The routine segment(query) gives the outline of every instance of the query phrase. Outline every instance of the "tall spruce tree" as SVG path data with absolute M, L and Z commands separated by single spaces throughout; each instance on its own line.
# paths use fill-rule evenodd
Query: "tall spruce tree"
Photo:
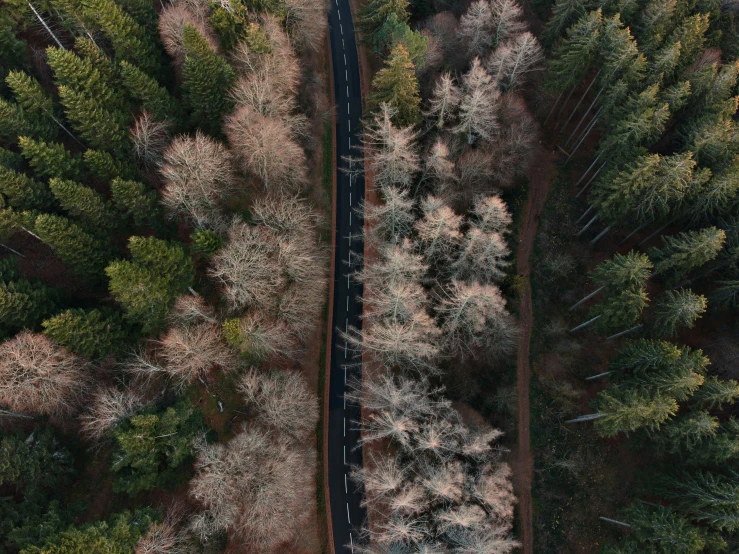
M 391 52 L 384 66 L 375 76 L 372 82 L 372 87 L 368 100 L 369 105 L 376 109 L 382 104 L 387 104 L 396 111 L 392 119 L 395 125 L 405 127 L 415 124 L 420 120 L 420 97 L 418 80 L 415 73 L 415 67 L 406 48 L 401 44 L 397 44 Z
M 82 160 L 68 151 L 61 143 L 48 143 L 34 140 L 28 137 L 19 137 L 18 145 L 22 154 L 38 177 L 47 178 L 80 179 L 83 174 Z

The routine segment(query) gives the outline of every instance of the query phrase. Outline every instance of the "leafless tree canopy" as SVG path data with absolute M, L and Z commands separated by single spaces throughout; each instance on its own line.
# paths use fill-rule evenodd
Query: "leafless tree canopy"
M 316 51 L 319 49 L 325 36 L 327 28 L 326 3 L 321 0 L 286 0 L 285 5 L 287 14 L 285 22 L 293 37 L 306 49 Z
M 200 323 L 217 323 L 213 308 L 209 306 L 201 296 L 196 294 L 190 294 L 178 297 L 175 302 L 172 309 L 169 314 L 169 321 L 173 326 L 188 327 Z
M 294 541 L 305 526 L 315 500 L 314 485 L 315 452 L 312 446 L 294 442 L 283 436 L 255 429 L 243 430 L 227 444 L 203 445 L 196 463 L 197 474 L 190 485 L 190 495 L 205 509 L 191 520 L 190 529 L 204 540 L 220 531 L 229 531 L 255 552 L 267 554 L 282 544 Z
M 523 10 L 515 0 L 479 0 L 472 3 L 465 14 L 461 17 L 459 31 L 462 39 L 467 45 L 469 53 L 474 56 L 481 56 L 508 38 L 525 30 L 526 26 L 522 19 Z
M 134 147 L 134 151 L 138 159 L 147 166 L 156 166 L 160 164 L 163 153 L 170 141 L 170 137 L 169 132 L 172 125 L 167 121 L 156 121 L 149 112 L 143 111 L 140 116 L 136 119 L 130 132 Z
M 145 405 L 144 399 L 134 391 L 128 389 L 124 390 L 115 387 L 111 387 L 100 391 L 93 397 L 89 410 L 80 417 L 82 433 L 92 439 L 99 440 L 103 438 L 105 434 L 123 420 L 133 415 Z
M 218 50 L 218 42 L 210 28 L 207 18 L 199 17 L 185 5 L 185 1 L 175 4 L 171 4 L 161 11 L 159 18 L 159 32 L 164 48 L 178 66 L 184 61 L 184 49 L 182 41 L 183 32 L 186 25 L 190 25 L 200 32 L 214 50 Z
M 164 521 L 153 523 L 138 542 L 134 550 L 134 554 L 190 554 L 194 552 L 194 545 L 192 540 L 183 524 L 184 508 L 181 503 L 176 503 L 166 507 Z
M 199 228 L 221 229 L 224 225 L 221 207 L 236 191 L 235 177 L 231 164 L 231 155 L 223 145 L 199 131 L 192 137 L 184 135 L 176 137 L 164 153 L 164 164 L 160 171 L 165 183 L 162 193 L 162 202 L 172 218 L 182 217 Z
M 295 192 L 306 183 L 306 172 L 307 162 L 304 151 L 292 138 L 292 129 L 281 119 L 262 115 L 249 105 L 242 105 L 226 118 L 225 131 L 235 155 L 243 170 L 260 178 L 266 190 L 280 186 L 282 190 Z
M 0 402 L 13 412 L 47 415 L 58 415 L 69 414 L 77 409 L 85 393 L 89 390 L 90 380 L 86 361 L 72 354 L 43 335 L 24 331 L 0 344 Z
M 252 369 L 244 375 L 239 384 L 238 389 L 247 400 L 248 406 L 256 412 L 256 421 L 279 433 L 286 433 L 298 441 L 305 442 L 314 431 L 318 420 L 318 402 L 314 392 L 310 391 L 304 378 L 296 371 L 277 370 L 266 372 Z
M 445 263 L 450 261 L 462 237 L 461 229 L 462 217 L 456 214 L 452 209 L 439 199 L 433 196 L 428 196 L 422 202 L 423 217 L 416 222 L 415 229 L 421 244 L 422 251 L 427 260 L 433 260 L 438 263 Z
M 350 396 L 350 400 L 360 400 L 370 413 L 363 423 L 364 441 L 391 440 L 396 448 L 375 451 L 362 469 L 354 470 L 353 479 L 364 486 L 367 508 L 372 511 L 373 527 L 366 531 L 373 543 L 365 552 L 386 552 L 382 549 L 401 544 L 411 552 L 434 552 L 507 554 L 520 545 L 509 536 L 513 520 L 514 498 L 508 465 L 501 463 L 492 443 L 502 434 L 493 429 L 470 430 L 438 391 L 431 391 L 425 382 L 384 375 L 365 379 L 360 389 Z
M 383 202 L 374 204 L 364 203 L 362 207 L 363 216 L 370 225 L 370 232 L 367 237 L 373 241 L 396 243 L 409 235 L 413 227 L 413 223 L 415 218 L 412 212 L 413 204 L 408 192 L 398 187 L 391 185 L 382 186 Z
M 373 172 L 375 184 L 384 190 L 389 186 L 410 187 L 414 176 L 420 171 L 420 161 L 415 142 L 418 134 L 411 128 L 398 128 L 393 125 L 391 118 L 394 114 L 393 109 L 384 103 L 369 125 L 363 140 L 364 146 L 368 151 L 370 165 Z

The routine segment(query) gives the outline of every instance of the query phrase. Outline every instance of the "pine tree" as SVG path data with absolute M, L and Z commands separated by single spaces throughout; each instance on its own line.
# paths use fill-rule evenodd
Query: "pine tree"
M 639 84 L 643 80 L 647 62 L 645 56 L 640 53 L 636 42 L 628 27 L 624 27 L 619 14 L 616 14 L 612 17 L 605 19 L 602 28 L 600 45 L 600 54 L 602 61 L 602 72 L 598 80 L 604 86 L 608 86 L 616 78 L 620 79 L 632 86 Z
M 87 186 L 75 181 L 58 179 L 50 179 L 49 185 L 52 192 L 59 202 L 63 209 L 73 217 L 86 223 L 93 229 L 100 231 L 108 231 L 117 224 L 115 215 L 106 204 L 103 196 Z
M 55 290 L 38 281 L 31 281 L 20 277 L 10 278 L 4 275 L 0 281 L 0 334 L 4 335 L 11 332 L 17 332 L 23 329 L 36 329 L 43 319 L 53 312 L 61 301 L 61 295 Z
M 211 230 L 205 229 L 198 229 L 191 234 L 191 250 L 207 258 L 215 254 L 223 245 L 223 239 L 218 234 Z
M 615 358 L 611 362 L 609 366 L 611 370 L 620 371 L 630 370 L 635 371 L 643 371 L 670 365 L 676 362 L 681 358 L 681 350 L 675 345 L 666 341 L 645 339 L 638 339 L 640 340 L 630 341 L 620 350 Z
M 739 148 L 736 144 L 736 138 L 739 134 L 739 129 L 733 120 L 733 115 L 736 111 L 737 99 L 732 99 L 729 115 L 721 114 L 710 114 L 690 123 L 687 127 L 685 142 L 685 149 L 693 152 L 696 159 L 701 165 L 706 166 L 717 172 L 725 169 L 732 164 L 737 153 L 739 153 Z
M 739 528 L 739 504 L 735 501 L 739 493 L 739 475 L 731 471 L 723 472 L 698 471 L 688 472 L 683 470 L 670 475 L 660 474 L 656 476 L 656 487 L 664 498 L 673 501 L 678 509 L 695 520 L 703 522 L 714 529 L 732 532 Z
M 659 336 L 668 337 L 676 336 L 679 329 L 683 327 L 690 329 L 694 327 L 695 321 L 701 317 L 707 308 L 707 301 L 704 296 L 694 294 L 690 289 L 681 289 L 676 291 L 666 291 L 663 296 L 658 299 L 655 308 L 655 316 L 654 329 Z
M 459 110 L 459 124 L 454 130 L 467 136 L 468 143 L 473 144 L 477 139 L 490 140 L 494 138 L 499 128 L 498 116 L 500 100 L 500 94 L 498 88 L 492 81 L 491 77 L 482 66 L 476 57 L 472 62 L 471 68 L 463 77 L 463 92 Z
M 694 222 L 710 220 L 719 215 L 726 215 L 734 205 L 739 194 L 739 164 L 735 164 L 715 175 L 701 187 L 697 187 L 686 202 L 685 214 Z
M 59 118 L 52 96 L 46 92 L 37 80 L 22 71 L 10 71 L 5 80 L 12 91 L 18 105 L 22 110 L 23 116 L 28 125 L 29 134 L 42 140 L 53 140 L 57 135 L 60 127 Z
M 634 289 L 642 289 L 651 275 L 653 264 L 646 255 L 633 250 L 624 255 L 616 253 L 613 257 L 599 264 L 591 273 L 590 278 L 596 285 L 609 291 L 619 291 L 625 288 Z
M 592 8 L 592 3 L 588 0 L 557 0 L 552 8 L 551 13 L 543 29 L 541 36 L 545 45 L 554 45 L 566 30 L 567 32 L 567 40 L 571 38 L 572 33 L 583 20 L 596 12 L 600 12 L 600 9 L 587 13 Z
M 69 309 L 41 322 L 44 329 L 43 333 L 72 352 L 89 359 L 99 359 L 111 354 L 116 354 L 126 347 L 130 336 L 126 327 L 119 314 L 110 310 L 98 310 Z
M 556 93 L 562 93 L 578 84 L 584 77 L 587 70 L 593 62 L 599 47 L 599 43 L 603 18 L 599 8 L 580 18 L 577 23 L 567 30 L 567 36 L 557 47 L 549 60 L 546 87 Z M 574 0 L 565 0 L 568 4 L 572 4 Z
M 633 539 L 639 543 L 639 551 L 657 554 L 700 554 L 706 546 L 706 539 L 702 530 L 694 525 L 686 518 L 676 513 L 668 507 L 657 505 L 652 506 L 643 503 L 635 502 L 626 510 L 623 519 L 630 524 Z
M 384 67 L 376 74 L 372 82 L 372 89 L 368 98 L 369 105 L 375 109 L 383 104 L 387 104 L 396 111 L 393 117 L 393 123 L 402 127 L 410 126 L 418 122 L 420 118 L 420 100 L 418 80 L 415 73 L 415 67 L 406 49 L 401 43 L 394 47 L 385 63 Z
M 720 409 L 724 406 L 732 404 L 739 398 L 739 383 L 734 380 L 727 380 L 721 379 L 715 376 L 708 376 L 701 387 L 696 392 L 690 400 L 701 409 L 715 410 Z
M 598 180 L 589 198 L 606 220 L 616 223 L 631 221 L 638 223 L 645 223 L 653 219 L 662 220 L 679 209 L 682 201 L 696 184 L 694 172 L 696 165 L 690 153 L 667 156 L 655 154 L 644 156 L 619 173 L 610 172 Z M 699 174 L 698 178 L 707 180 L 708 175 Z
M 159 53 L 149 33 L 113 0 L 80 0 L 84 16 L 94 21 L 96 25 L 110 41 L 115 52 L 115 56 L 118 61 L 127 61 L 135 63 L 150 75 L 155 75 L 160 67 Z
M 648 371 L 636 371 L 624 378 L 618 387 L 638 389 L 650 394 L 656 394 L 666 397 L 670 397 L 680 401 L 684 401 L 691 397 L 704 381 L 705 368 L 709 362 L 700 351 L 692 351 L 685 347 L 681 353 L 681 358 L 671 365 L 662 364 L 658 367 Z
M 159 85 L 159 83 L 136 66 L 126 61 L 120 61 L 122 83 L 134 99 L 140 102 L 143 109 L 151 113 L 156 119 L 161 120 L 167 119 L 177 121 L 180 115 L 177 100 L 171 96 L 165 87 Z
M 650 300 L 645 288 L 628 288 L 608 295 L 591 309 L 587 315 L 587 319 L 598 318 L 595 322 L 594 329 L 597 333 L 608 334 L 614 333 L 628 329 L 635 325 Z
M 126 318 L 141 325 L 145 334 L 163 328 L 167 315 L 176 297 L 183 293 L 191 285 L 194 278 L 194 272 L 191 260 L 181 246 L 152 237 L 146 238 L 134 236 L 129 239 L 129 250 L 131 254 L 131 260 L 117 260 L 104 269 L 110 280 L 109 289 L 116 300 L 124 307 Z
M 83 154 L 84 164 L 91 175 L 99 179 L 108 183 L 118 177 L 132 179 L 138 177 L 138 172 L 135 167 L 127 162 L 115 157 L 109 153 L 99 150 L 88 150 Z
M 201 127 L 208 132 L 219 135 L 223 115 L 231 109 L 232 103 L 228 96 L 228 92 L 232 85 L 235 78 L 235 73 L 223 58 L 216 53 L 197 29 L 186 24 L 182 36 L 183 47 L 185 51 L 185 57 L 182 69 L 182 82 L 184 103 L 190 112 L 192 123 Z
M 154 229 L 160 227 L 162 215 L 159 205 L 159 198 L 155 191 L 151 190 L 145 185 L 139 182 L 115 178 L 110 184 L 113 205 L 125 216 L 131 218 L 137 230 Z
M 710 23 L 710 17 L 708 13 L 703 14 L 696 14 L 682 19 L 680 25 L 672 32 L 667 40 L 667 45 L 672 45 L 678 42 L 680 43 L 680 58 L 679 69 L 685 68 L 696 61 L 703 49 Z
M 101 278 L 103 269 L 109 259 L 110 251 L 108 246 L 80 227 L 66 218 L 50 214 L 40 214 L 34 221 L 33 230 L 40 238 L 52 248 L 62 261 L 77 275 L 84 280 L 93 282 Z
M 436 82 L 429 103 L 429 108 L 428 115 L 433 116 L 439 129 L 442 129 L 446 123 L 454 120 L 461 98 L 461 92 L 459 88 L 455 83 L 450 73 L 447 72 L 442 74 Z
M 46 185 L 32 179 L 24 173 L 19 173 L 10 169 L 0 166 L 0 196 L 2 194 L 3 204 L 21 210 L 45 209 L 50 208 L 54 205 L 54 198 L 49 189 Z
M 408 0 L 372 0 L 365 4 L 359 9 L 357 23 L 358 28 L 368 42 L 372 45 L 376 40 L 375 36 L 389 19 L 394 16 L 396 21 L 400 23 L 407 23 L 409 19 L 409 14 L 408 10 L 409 4 Z
M 692 454 L 695 450 L 704 448 L 707 443 L 712 442 L 717 435 L 719 428 L 719 420 L 706 411 L 692 411 L 678 416 L 663 426 L 659 433 L 655 433 L 650 439 L 653 445 L 658 448 L 660 452 L 667 452 L 672 454 L 687 453 Z
M 659 395 L 653 395 L 640 389 L 611 387 L 599 393 L 597 402 L 598 416 L 595 427 L 602 436 L 614 436 L 622 432 L 627 433 L 643 428 L 655 430 L 677 413 L 678 407 L 677 403 L 673 398 Z
M 672 282 L 683 277 L 692 269 L 700 267 L 717 257 L 723 246 L 726 238 L 726 232 L 713 226 L 699 230 L 683 232 L 673 236 L 666 236 L 662 238 L 663 246 L 659 248 L 653 248 L 649 250 L 649 256 L 655 263 L 655 274 L 663 275 L 667 274 Z
M 0 136 L 10 142 L 14 142 L 18 136 L 24 135 L 33 134 L 33 130 L 30 122 L 20 106 L 12 102 L 0 97 L 0 117 L 4 123 L 0 131 Z
M 28 137 L 19 137 L 19 147 L 22 154 L 38 177 L 47 178 L 80 179 L 83 174 L 82 162 L 80 158 L 68 152 L 61 143 L 47 143 L 34 140 Z

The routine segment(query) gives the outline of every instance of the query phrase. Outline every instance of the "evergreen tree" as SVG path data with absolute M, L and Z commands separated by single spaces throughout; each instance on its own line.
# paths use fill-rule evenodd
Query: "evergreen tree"
M 627 433 L 643 428 L 655 430 L 677 413 L 678 405 L 674 398 L 657 394 L 653 395 L 641 389 L 611 387 L 599 393 L 597 404 L 599 417 L 596 421 L 596 427 L 601 436 L 614 436 L 622 432 Z
M 384 66 L 375 76 L 372 82 L 372 89 L 368 98 L 368 103 L 375 109 L 384 103 L 397 110 L 392 120 L 394 124 L 401 127 L 406 127 L 417 123 L 420 118 L 420 100 L 418 80 L 415 73 L 415 67 L 406 49 L 402 44 L 398 44 L 392 50 Z
M 74 181 L 58 179 L 51 179 L 48 185 L 64 210 L 72 216 L 88 224 L 90 228 L 102 232 L 108 231 L 117 224 L 115 215 L 108 207 L 102 195 L 89 187 Z
M 646 255 L 632 250 L 625 255 L 616 253 L 613 257 L 599 264 L 590 275 L 591 280 L 597 285 L 610 291 L 619 291 L 625 288 L 632 289 L 642 289 L 650 277 L 653 265 Z
M 615 223 L 630 221 L 637 223 L 645 223 L 653 219 L 662 220 L 679 209 L 682 201 L 696 184 L 694 172 L 696 165 L 690 153 L 667 156 L 652 154 L 640 158 L 624 170 L 617 173 L 610 172 L 598 180 L 590 195 L 590 199 L 605 219 Z M 709 176 L 700 174 L 700 178 L 706 181 Z
M 34 140 L 28 137 L 19 137 L 19 147 L 22 154 L 38 177 L 47 178 L 80 179 L 83 173 L 82 160 L 68 152 L 61 143 L 47 143 Z
M 88 171 L 95 177 L 106 182 L 110 182 L 116 178 L 137 178 L 138 172 L 134 166 L 111 155 L 110 153 L 98 150 L 87 150 L 83 155 L 84 163 Z
M 134 99 L 140 102 L 143 109 L 151 113 L 156 119 L 161 120 L 167 119 L 176 121 L 179 117 L 179 107 L 176 100 L 169 93 L 165 87 L 159 85 L 159 83 L 136 66 L 126 61 L 120 61 L 122 83 Z
M 418 31 L 411 30 L 407 23 L 400 21 L 395 13 L 391 13 L 390 15 L 374 36 L 373 45 L 373 50 L 383 56 L 398 44 L 402 44 L 408 53 L 416 68 L 420 68 L 424 65 L 425 57 L 428 47 L 428 37 L 423 35 Z
M 656 487 L 663 497 L 675 503 L 676 508 L 695 520 L 700 521 L 717 530 L 732 532 L 739 528 L 739 502 L 735 501 L 739 494 L 739 475 L 731 471 L 719 472 L 702 471 L 698 470 L 694 472 L 678 471 L 671 475 L 660 474 L 655 477 Z
M 0 98 L 0 117 L 3 121 L 3 125 L 0 129 L 0 138 L 4 138 L 9 142 L 13 142 L 21 135 L 33 134 L 30 122 L 20 106 L 1 97 Z
M 152 511 L 148 509 L 144 509 L 131 513 L 126 511 L 113 515 L 108 522 L 98 521 L 80 526 L 71 526 L 65 530 L 48 538 L 42 546 L 30 546 L 23 549 L 20 554 L 77 554 L 83 552 L 113 554 L 127 554 L 133 552 L 138 542 L 153 522 Z
M 643 310 L 648 305 L 649 299 L 645 288 L 635 289 L 626 289 L 608 295 L 590 310 L 587 317 L 592 318 L 598 317 L 593 329 L 598 333 L 608 334 L 623 331 L 633 326 L 639 319 Z
M 666 341 L 645 339 L 640 339 L 627 342 L 625 346 L 619 350 L 618 354 L 611 362 L 609 366 L 612 370 L 619 371 L 623 371 L 627 370 L 638 371 L 650 370 L 654 368 L 672 364 L 677 362 L 680 358 L 682 354 L 681 350 L 675 345 Z
M 719 430 L 719 422 L 717 418 L 704 411 L 698 411 L 679 415 L 662 427 L 658 433 L 654 433 L 650 440 L 660 451 L 675 454 L 683 452 L 690 453 L 699 448 L 703 448 L 708 442 L 712 442 Z
M 191 250 L 207 258 L 216 253 L 223 246 L 223 239 L 218 234 L 211 230 L 205 229 L 198 229 L 192 233 L 191 238 L 192 242 L 191 246 Z
M 176 469 L 194 455 L 192 445 L 196 434 L 203 431 L 203 422 L 201 414 L 192 407 L 189 400 L 183 400 L 176 405 L 158 413 L 152 410 L 131 417 L 113 431 L 117 449 L 113 456 L 112 470 L 119 475 L 113 489 L 119 492 L 125 492 L 132 497 L 141 492 L 160 487 L 170 487 L 176 483 Z
M 195 27 L 186 24 L 182 36 L 182 41 L 185 54 L 182 70 L 183 101 L 190 112 L 192 124 L 196 125 L 213 134 L 220 134 L 222 116 L 231 109 L 232 103 L 228 96 L 228 92 L 235 79 L 235 73 L 225 60 L 213 50 L 206 40 Z
M 194 278 L 194 271 L 191 260 L 181 246 L 151 237 L 147 238 L 134 236 L 129 239 L 129 250 L 131 254 L 131 260 L 116 260 L 104 270 L 110 279 L 109 288 L 115 299 L 122 304 L 128 319 L 142 325 L 144 333 L 149 333 L 162 327 L 170 308 L 176 297 L 183 293 L 191 285 Z
M 690 289 L 681 289 L 676 291 L 666 291 L 663 296 L 659 298 L 655 306 L 655 313 L 654 330 L 659 336 L 672 337 L 677 335 L 678 329 L 685 327 L 692 329 L 696 320 L 701 318 L 707 307 L 707 301 L 704 296 L 694 294 Z
M 21 210 L 44 209 L 51 208 L 54 204 L 54 198 L 49 189 L 46 185 L 30 178 L 24 173 L 20 173 L 4 167 L 0 166 L 0 194 L 3 200 L 2 205 L 12 207 Z
M 42 140 L 53 140 L 57 136 L 59 128 L 59 118 L 52 95 L 46 92 L 37 80 L 22 71 L 10 71 L 5 80 L 12 92 L 18 105 L 22 110 L 22 114 L 28 125 L 27 133 Z
M 31 281 L 21 278 L 14 279 L 3 279 L 0 283 L 0 334 L 4 335 L 24 329 L 37 329 L 43 318 L 51 314 L 58 306 L 60 299 L 60 293 L 38 281 Z
M 655 274 L 668 274 L 672 281 L 682 278 L 692 269 L 700 267 L 717 256 L 721 250 L 727 234 L 722 230 L 712 227 L 699 230 L 683 232 L 673 236 L 666 236 L 662 238 L 663 246 L 659 248 L 653 248 L 649 250 L 649 256 L 655 263 Z
M 360 7 L 358 14 L 357 27 L 370 44 L 376 44 L 376 35 L 387 21 L 393 16 L 398 23 L 403 23 L 407 24 L 409 20 L 409 15 L 408 8 L 409 4 L 408 0 L 371 0 Z
M 601 28 L 600 55 L 602 62 L 602 71 L 599 77 L 599 81 L 602 86 L 606 86 L 616 78 L 620 79 L 632 86 L 643 82 L 647 62 L 643 54 L 639 52 L 637 44 L 628 27 L 624 26 L 618 13 L 612 17 L 605 19 Z
M 40 214 L 35 219 L 33 229 L 43 242 L 47 243 L 67 266 L 76 274 L 87 281 L 95 281 L 99 279 L 108 260 L 110 251 L 108 246 L 80 227 L 66 218 L 51 214 Z
M 113 0 L 80 0 L 85 16 L 94 21 L 96 25 L 110 41 L 115 52 L 115 56 L 118 61 L 134 62 L 148 74 L 155 75 L 160 67 L 160 54 L 153 41 L 150 34 Z
M 162 215 L 159 205 L 159 198 L 155 191 L 151 190 L 145 185 L 139 182 L 116 178 L 111 182 L 110 187 L 112 197 L 111 200 L 117 210 L 133 221 L 134 227 L 138 230 L 155 229 L 160 226 Z
M 72 352 L 90 359 L 96 359 L 120 352 L 126 345 L 129 334 L 123 321 L 119 314 L 110 310 L 97 310 L 69 309 L 42 322 L 43 333 Z
M 691 351 L 687 348 L 682 351 L 682 357 L 671 365 L 660 364 L 660 366 L 649 371 L 640 371 L 634 372 L 625 378 L 619 386 L 623 388 L 628 388 L 642 390 L 647 394 L 656 394 L 663 397 L 670 397 L 680 401 L 687 400 L 698 388 L 704 381 L 705 366 L 707 365 L 707 359 L 703 358 L 699 351 Z
M 694 222 L 710 220 L 718 215 L 725 215 L 735 206 L 739 197 L 739 164 L 735 163 L 723 171 L 715 175 L 701 187 L 697 187 L 686 203 L 685 214 Z
M 595 12 L 586 13 L 593 7 L 595 3 L 589 0 L 557 0 L 552 8 L 550 16 L 545 25 L 541 35 L 543 42 L 547 45 L 553 45 L 567 29 L 567 40 L 571 39 L 573 30 L 587 17 L 591 16 Z M 600 17 L 600 9 L 597 10 Z
M 732 118 L 736 110 L 736 99 L 733 99 L 729 110 L 730 114 L 710 114 L 693 122 L 687 127 L 685 142 L 685 149 L 693 152 L 696 159 L 701 165 L 706 166 L 717 172 L 724 170 L 732 164 L 739 150 L 737 143 L 739 136 L 739 129 Z
M 703 531 L 694 525 L 686 518 L 676 513 L 668 507 L 658 505 L 654 506 L 637 502 L 630 505 L 625 512 L 623 518 L 630 526 L 631 532 L 630 539 L 638 544 L 639 552 L 649 552 L 653 554 L 698 554 L 704 551 L 707 542 Z
M 690 400 L 697 406 L 702 409 L 714 410 L 721 409 L 723 406 L 733 404 L 739 397 L 739 383 L 733 380 L 724 380 L 714 376 L 708 376 L 701 387 L 696 392 Z
M 580 83 L 591 65 L 598 50 L 602 23 L 602 11 L 598 9 L 580 18 L 575 25 L 568 29 L 566 37 L 556 48 L 548 64 L 546 87 L 556 93 L 562 93 Z M 569 5 L 582 0 L 564 0 Z
M 211 4 L 211 11 L 209 19 L 219 37 L 221 46 L 226 53 L 230 52 L 237 44 L 241 40 L 250 33 L 250 26 L 259 24 L 249 23 L 249 15 L 247 7 L 242 2 L 228 2 L 228 4 Z
M 679 69 L 685 68 L 696 61 L 703 49 L 710 23 L 710 16 L 707 14 L 697 14 L 684 18 L 676 29 L 672 32 L 667 40 L 667 45 L 672 45 L 680 42 L 680 58 Z

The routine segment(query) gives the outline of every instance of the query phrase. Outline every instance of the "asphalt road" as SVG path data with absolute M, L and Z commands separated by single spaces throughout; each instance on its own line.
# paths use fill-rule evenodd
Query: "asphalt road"
M 364 223 L 357 211 L 364 197 L 364 178 L 360 175 L 351 176 L 337 170 L 336 196 L 336 234 L 333 318 L 331 367 L 329 401 L 328 454 L 328 479 L 333 535 L 336 554 L 352 553 L 367 512 L 361 507 L 362 493 L 351 481 L 349 475 L 351 466 L 362 466 L 362 451 L 357 446 L 360 432 L 356 430 L 361 414 L 356 405 L 346 403 L 344 397 L 347 381 L 360 376 L 362 359 L 354 356 L 340 333 L 350 327 L 361 328 L 361 307 L 362 286 L 351 276 L 363 252 L 362 232 Z M 358 134 L 361 117 L 361 94 L 357 50 L 353 23 L 348 0 L 331 0 L 332 4 L 329 21 L 337 115 L 336 120 L 336 162 L 338 168 L 346 167 L 345 156 L 357 156 Z

